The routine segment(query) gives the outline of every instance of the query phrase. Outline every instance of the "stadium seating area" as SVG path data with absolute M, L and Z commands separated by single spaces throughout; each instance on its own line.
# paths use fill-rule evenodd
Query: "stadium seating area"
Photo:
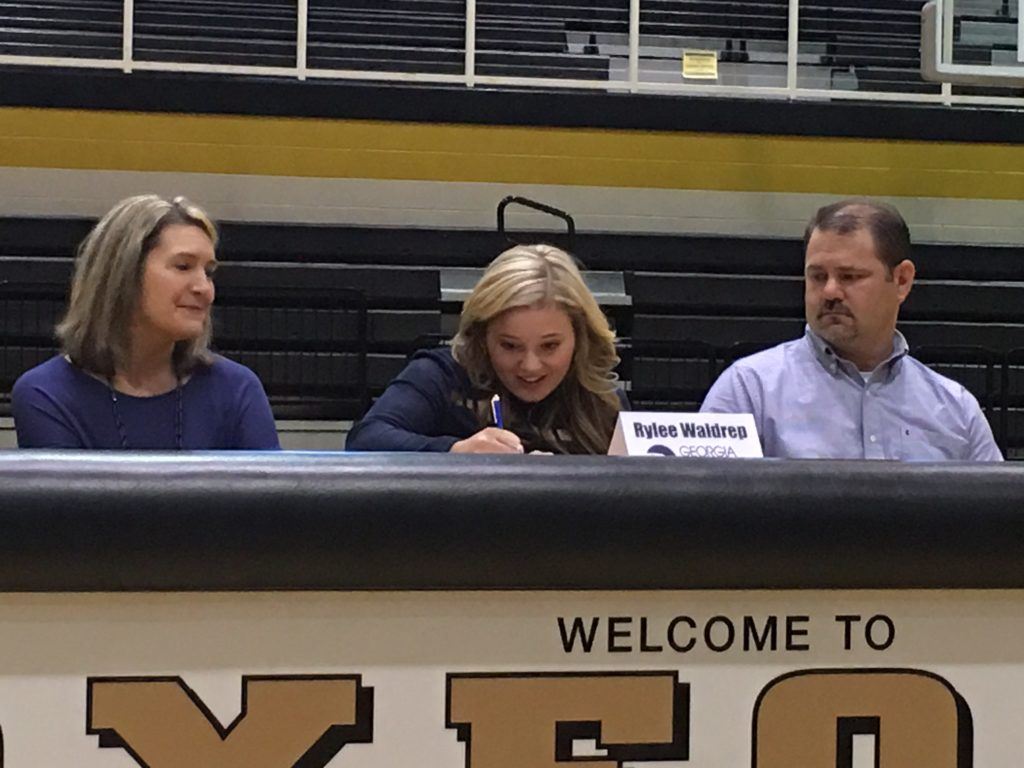
M 0 54 L 13 55 L 107 59 L 121 58 L 122 49 L 122 25 L 123 3 L 118 0 L 90 0 L 80 3 L 69 0 L 50 2 L 17 1 L 0 4 Z
M 215 317 L 217 346 L 226 354 L 254 368 L 265 383 L 278 419 L 355 419 L 418 347 L 437 343 L 453 331 L 460 305 L 443 294 L 442 285 L 451 271 L 481 267 L 506 244 L 496 233 L 225 223 Z M 802 334 L 801 244 L 789 240 L 578 234 L 573 247 L 589 268 L 621 274 L 626 301 L 610 299 L 606 307 L 621 337 L 622 375 L 637 409 L 695 409 L 719 371 L 737 357 Z M 1024 302 L 1024 284 L 1016 273 L 1017 254 L 1010 248 L 919 245 L 915 256 L 921 276 L 901 316 L 901 327 L 917 356 L 966 386 L 979 398 L 1002 445 L 1014 455 L 1024 452 L 1024 327 L 1018 309 Z M 4 219 L 0 223 L 0 333 L 4 340 L 0 364 L 0 392 L 7 393 L 20 372 L 53 354 L 52 326 L 63 306 L 74 247 L 90 226 L 86 220 Z
M 508 2 L 481 0 L 476 5 L 476 73 L 482 75 L 608 80 L 622 58 L 621 44 L 628 32 L 628 3 L 624 0 L 515 0 Z M 459 74 L 464 71 L 466 9 L 463 0 L 360 0 L 343 3 L 309 0 L 307 66 L 318 69 Z M 800 64 L 833 87 L 875 91 L 934 92 L 939 86 L 921 81 L 919 70 L 920 12 L 924 0 L 866 0 L 852 4 L 807 0 L 800 3 Z M 180 0 L 172 4 L 154 0 L 135 0 L 133 55 L 137 61 L 294 67 L 296 63 L 297 12 L 295 0 Z M 788 37 L 788 0 L 643 0 L 640 21 L 641 61 L 677 60 L 685 45 L 717 49 L 721 59 L 757 72 Z M 116 59 L 121 55 L 122 0 L 11 0 L 0 5 L 0 54 Z M 992 62 L 1015 47 L 1014 21 L 1009 4 L 990 0 L 958 20 L 954 61 Z

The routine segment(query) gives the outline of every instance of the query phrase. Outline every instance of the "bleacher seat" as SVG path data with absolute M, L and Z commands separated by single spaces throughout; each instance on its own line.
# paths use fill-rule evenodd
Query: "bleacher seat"
M 741 40 L 785 40 L 788 32 L 788 0 L 760 0 L 756 2 L 738 2 L 734 0 L 699 0 L 687 2 L 676 0 L 647 0 L 641 6 L 641 34 L 677 37 L 696 37 Z
M 119 0 L 6 0 L 0 6 L 0 54 L 54 57 L 74 57 L 100 59 L 116 59 L 122 56 L 122 22 L 123 2 Z
M 290 265 L 235 262 L 224 264 L 217 277 L 218 298 L 214 309 L 215 347 L 226 355 L 255 369 L 262 379 L 277 418 L 308 419 L 353 419 L 363 414 L 371 393 L 380 391 L 400 369 L 413 338 L 424 332 L 440 332 L 438 271 L 327 265 Z M 52 327 L 63 311 L 73 261 L 67 258 L 1 257 L 0 262 L 0 327 L 4 340 L 4 353 L 0 363 L 0 392 L 8 393 L 19 373 L 56 353 Z
M 461 75 L 465 66 L 465 4 L 459 0 L 385 0 L 339 4 L 326 0 L 310 0 L 306 63 L 310 68 Z M 509 2 L 479 1 L 476 6 L 476 74 L 486 76 L 607 80 L 614 68 L 596 38 L 628 35 L 628 4 L 620 0 L 516 0 Z M 297 64 L 298 15 L 294 0 L 183 0 L 170 4 L 157 0 L 135 0 L 133 55 L 137 61 L 176 63 L 293 67 Z M 817 67 L 837 88 L 914 93 L 937 92 L 939 85 L 920 80 L 919 65 L 921 0 L 867 0 L 853 4 L 837 4 L 820 0 L 802 0 L 800 10 L 801 65 Z M 702 40 L 719 50 L 722 60 L 751 65 L 750 77 L 763 75 L 764 62 L 751 58 L 747 44 L 785 45 L 788 35 L 788 0 L 643 0 L 640 11 L 640 40 Z M 122 4 L 120 0 L 11 0 L 0 5 L 0 54 L 116 59 L 122 55 Z M 998 63 L 1013 59 L 1016 44 L 1012 36 L 1016 21 L 1008 7 L 986 15 L 968 7 L 958 15 L 953 57 L 959 62 Z M 1008 89 L 975 87 L 960 89 L 961 93 L 1005 95 Z
M 629 399 L 634 410 L 661 410 L 694 411 L 698 409 L 702 400 L 718 373 L 718 351 L 709 343 L 692 339 L 655 341 L 639 341 L 632 339 L 620 346 L 620 377 L 629 382 Z

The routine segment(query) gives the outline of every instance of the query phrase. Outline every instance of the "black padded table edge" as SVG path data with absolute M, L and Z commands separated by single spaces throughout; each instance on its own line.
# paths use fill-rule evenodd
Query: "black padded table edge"
M 142 454 L 0 451 L 0 591 L 499 589 L 715 589 L 1024 588 L 1024 466 L 768 460 L 674 460 L 642 458 L 293 453 L 267 454 Z

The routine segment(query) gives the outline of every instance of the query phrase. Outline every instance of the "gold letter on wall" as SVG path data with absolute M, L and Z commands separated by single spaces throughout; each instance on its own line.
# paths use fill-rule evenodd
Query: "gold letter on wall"
M 861 734 L 873 737 L 876 768 L 968 768 L 972 765 L 973 729 L 970 708 L 946 680 L 933 674 L 915 670 L 894 669 L 834 670 L 808 670 L 779 677 L 763 689 L 754 708 L 753 768 L 851 768 L 853 761 L 853 736 Z
M 242 707 L 238 718 L 224 728 L 198 697 L 180 678 L 92 678 L 88 679 L 87 732 L 98 735 L 100 747 L 120 747 L 129 752 L 139 764 L 152 768 L 323 768 L 346 743 L 372 741 L 373 689 L 360 686 L 360 676 L 243 676 L 242 681 Z
M 618 768 L 624 761 L 687 760 L 689 747 L 689 685 L 678 683 L 675 672 L 648 673 L 471 675 L 453 674 L 448 676 L 447 726 L 458 730 L 459 739 L 467 744 L 467 768 L 553 768 L 573 761 L 574 740 L 594 740 L 601 756 L 584 758 L 588 768 Z

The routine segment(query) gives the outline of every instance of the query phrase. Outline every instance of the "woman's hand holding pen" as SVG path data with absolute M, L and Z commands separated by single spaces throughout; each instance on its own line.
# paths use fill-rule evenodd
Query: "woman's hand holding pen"
M 504 424 L 500 398 L 496 393 L 491 400 L 491 409 L 494 422 L 496 426 L 484 428 L 470 437 L 455 443 L 451 448 L 449 452 L 458 453 L 523 453 L 524 449 L 520 438 L 514 433 L 504 429 Z
M 450 448 L 451 453 L 523 453 L 523 447 L 519 437 L 515 434 L 509 431 L 495 427 L 486 427 L 468 438 L 457 442 Z

